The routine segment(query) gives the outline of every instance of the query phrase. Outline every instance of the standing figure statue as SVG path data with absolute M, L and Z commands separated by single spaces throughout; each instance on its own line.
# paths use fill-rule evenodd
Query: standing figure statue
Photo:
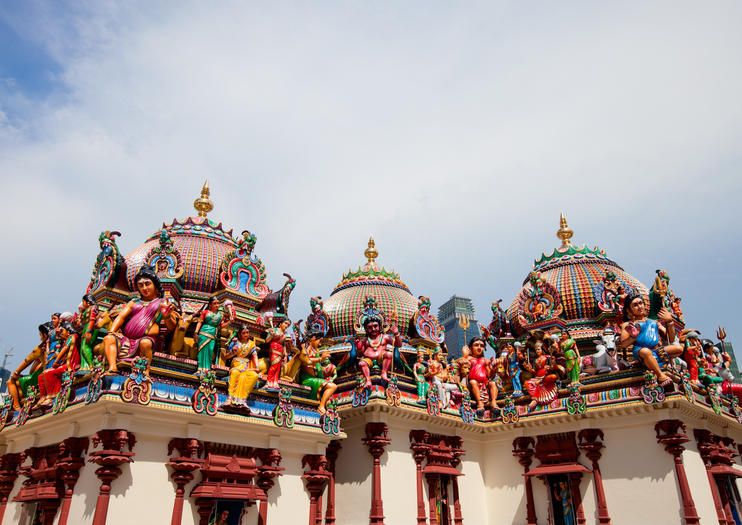
M 685 361 L 690 378 L 693 383 L 699 384 L 699 373 L 700 361 L 703 356 L 703 352 L 701 343 L 699 339 L 700 334 L 697 330 L 691 329 L 687 329 L 682 331 L 678 338 L 683 347 L 682 358 Z
M 561 504 L 563 515 L 563 521 L 564 525 L 575 525 L 574 515 L 572 507 L 572 500 L 568 485 L 566 481 L 558 481 L 558 487 L 554 487 L 554 496 Z
M 220 302 L 216 296 L 210 297 L 205 310 L 201 314 L 198 321 L 194 335 L 197 347 L 197 353 L 198 371 L 202 373 L 211 369 L 215 362 L 216 349 L 218 348 L 219 334 L 220 330 L 228 325 L 232 321 L 231 316 L 225 317 L 220 309 Z
M 382 369 L 381 376 L 383 380 L 388 381 L 388 373 L 393 360 L 393 353 L 387 349 L 388 345 L 394 346 L 395 350 L 402 346 L 402 339 L 397 326 L 392 324 L 391 335 L 382 334 L 382 319 L 377 315 L 367 315 L 363 322 L 365 337 L 356 338 L 355 344 L 360 356 L 358 364 L 365 379 L 364 388 L 370 388 L 372 385 L 370 377 L 370 367 L 376 364 L 381 364 Z
M 657 314 L 658 321 L 648 318 L 646 306 L 643 297 L 635 292 L 626 296 L 624 304 L 624 322 L 621 327 L 621 336 L 620 343 L 623 348 L 633 345 L 633 356 L 644 364 L 655 376 L 660 386 L 666 386 L 672 383 L 672 379 L 662 371 L 662 367 L 669 364 L 673 359 L 682 353 L 683 347 L 679 344 L 668 344 L 663 346 L 661 336 L 666 336 L 668 342 L 672 342 L 675 338 L 675 330 L 672 315 L 665 307 L 660 308 Z
M 250 332 L 247 325 L 242 325 L 235 336 L 228 345 L 228 349 L 224 356 L 225 361 L 231 359 L 228 383 L 228 397 L 226 405 L 230 405 L 242 408 L 247 407 L 246 400 L 257 383 L 259 372 L 259 365 L 256 344 L 250 337 Z
M 521 397 L 523 394 L 521 380 L 521 363 L 525 360 L 521 351 L 522 345 L 520 342 L 514 342 L 513 345 L 506 345 L 507 355 L 508 376 L 510 380 L 513 392 L 512 393 L 513 398 Z
M 117 365 L 119 360 L 132 358 L 138 354 L 147 360 L 146 374 L 148 377 L 153 353 L 160 329 L 159 323 L 163 318 L 169 330 L 173 330 L 176 326 L 177 318 L 171 305 L 162 299 L 163 295 L 162 285 L 153 268 L 145 265 L 139 270 L 134 279 L 140 297 L 128 302 L 113 322 L 108 333 L 105 337 L 103 343 L 104 352 L 108 363 L 106 374 L 114 374 L 118 373 Z
M 97 321 L 99 313 L 95 298 L 92 294 L 85 294 L 82 298 L 80 319 L 81 335 L 80 348 L 81 366 L 81 370 L 91 370 L 93 366 L 93 350 L 98 334 Z
M 281 368 L 284 358 L 285 352 L 290 349 L 292 341 L 288 331 L 291 325 L 291 321 L 287 318 L 282 320 L 278 327 L 272 327 L 268 330 L 268 334 L 266 340 L 269 344 L 270 349 L 269 366 L 266 374 L 267 380 L 265 387 L 269 389 L 277 390 L 279 387 L 278 382 L 281 372 Z
M 579 383 L 581 357 L 576 343 L 567 330 L 563 330 L 559 335 L 559 348 L 565 360 L 567 376 L 570 383 Z
M 40 376 L 38 381 L 39 385 L 40 397 L 37 406 L 47 405 L 53 403 L 53 397 L 61 388 L 61 378 L 65 371 L 75 372 L 79 367 L 80 360 L 79 349 L 79 338 L 77 333 L 71 323 L 65 321 L 60 324 L 58 336 L 62 346 L 54 359 Z
M 29 387 L 38 385 L 39 378 L 45 367 L 47 353 L 49 345 L 49 335 L 52 331 L 52 327 L 51 323 L 47 323 L 39 325 L 38 329 L 41 341 L 38 346 L 34 348 L 19 366 L 11 375 L 7 383 L 8 392 L 11 396 L 14 410 L 20 410 L 22 402 L 28 393 Z M 30 366 L 29 375 L 21 376 L 21 372 Z
M 425 375 L 427 371 L 427 368 L 424 361 L 425 354 L 423 349 L 419 349 L 417 353 L 417 359 L 413 367 L 413 374 L 416 382 L 418 403 L 425 404 L 426 401 L 429 384 L 426 379 Z
M 489 394 L 489 404 L 494 418 L 499 412 L 496 402 L 498 391 L 490 361 L 484 355 L 484 351 L 486 344 L 485 339 L 479 336 L 475 336 L 469 342 L 469 348 L 471 352 L 469 359 L 471 366 L 468 376 L 469 389 L 477 405 L 477 412 L 481 414 L 484 412 L 484 399 L 481 391 L 486 388 Z

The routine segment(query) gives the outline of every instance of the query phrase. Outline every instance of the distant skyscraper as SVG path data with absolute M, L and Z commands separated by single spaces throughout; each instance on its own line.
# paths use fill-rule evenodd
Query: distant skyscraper
M 445 328 L 445 342 L 449 352 L 449 356 L 455 359 L 461 356 L 461 349 L 464 345 L 468 344 L 468 340 L 475 336 L 481 335 L 479 329 L 475 311 L 471 299 L 454 295 L 447 301 L 439 307 L 438 314 L 438 320 Z

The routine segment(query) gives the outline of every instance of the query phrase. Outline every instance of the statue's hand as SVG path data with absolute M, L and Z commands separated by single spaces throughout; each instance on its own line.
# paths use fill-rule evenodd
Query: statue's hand
M 398 336 L 399 334 L 399 330 L 397 325 L 395 324 L 391 326 L 391 332 L 394 336 Z
M 659 310 L 658 315 L 658 319 L 664 323 L 671 322 L 673 319 L 672 315 L 669 310 L 668 310 L 664 307 Z
M 632 338 L 634 338 L 638 336 L 640 332 L 640 328 L 634 323 L 629 323 L 627 326 L 627 330 L 629 334 Z

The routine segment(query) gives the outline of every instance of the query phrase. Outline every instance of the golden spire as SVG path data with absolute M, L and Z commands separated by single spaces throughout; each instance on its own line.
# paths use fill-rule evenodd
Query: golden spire
M 202 217 L 206 217 L 208 212 L 211 212 L 214 208 L 213 202 L 209 199 L 210 193 L 209 185 L 207 180 L 206 180 L 201 191 L 200 197 L 194 201 L 194 207 L 198 212 L 198 216 Z
M 367 248 L 364 252 L 365 257 L 367 257 L 369 263 L 373 263 L 378 255 L 378 251 L 375 248 L 375 244 L 372 235 L 369 239 Z
M 573 235 L 573 230 L 568 227 L 567 221 L 562 211 L 560 215 L 560 227 L 557 232 L 557 237 L 562 240 L 561 248 L 566 248 L 572 245 L 570 240 Z

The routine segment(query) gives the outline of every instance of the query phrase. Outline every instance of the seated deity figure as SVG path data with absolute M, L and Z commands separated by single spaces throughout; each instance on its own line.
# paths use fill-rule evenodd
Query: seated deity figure
M 450 404 L 450 398 L 451 392 L 458 390 L 458 386 L 454 383 L 448 382 L 449 372 L 447 365 L 443 360 L 443 352 L 440 347 L 436 347 L 433 355 L 433 359 L 429 362 L 425 376 L 430 379 L 435 389 L 439 407 L 441 409 L 448 408 Z
M 218 348 L 219 334 L 220 330 L 230 324 L 231 320 L 231 316 L 224 316 L 220 309 L 220 301 L 216 296 L 210 297 L 205 310 L 200 314 L 194 337 L 198 349 L 197 353 L 198 369 L 200 373 L 211 369 L 215 362 L 216 349 Z
M 382 319 L 376 315 L 369 315 L 364 319 L 363 324 L 365 333 L 365 337 L 356 339 L 355 345 L 360 355 L 358 364 L 365 379 L 364 387 L 369 389 L 372 385 L 370 375 L 370 367 L 376 364 L 381 364 L 382 368 L 381 376 L 384 381 L 388 380 L 388 370 L 390 369 L 393 359 L 393 353 L 387 349 L 388 345 L 392 346 L 396 349 L 402 347 L 402 339 L 397 326 L 393 325 L 391 328 L 391 335 L 386 335 L 382 333 Z
M 287 318 L 282 320 L 279 326 L 270 328 L 267 335 L 266 341 L 269 344 L 270 350 L 269 364 L 266 375 L 267 381 L 265 387 L 276 391 L 279 387 L 278 381 L 281 373 L 282 364 L 286 353 L 292 346 L 292 341 L 288 331 L 291 325 L 291 320 Z
M 80 328 L 81 334 L 80 346 L 81 370 L 88 370 L 92 369 L 93 363 L 93 351 L 99 330 L 97 326 L 97 320 L 99 313 L 95 298 L 90 294 L 85 294 L 82 298 L 80 320 Z
M 246 400 L 256 385 L 259 373 L 259 365 L 257 351 L 257 347 L 251 337 L 247 325 L 242 325 L 235 336 L 230 342 L 224 356 L 225 361 L 231 360 L 228 384 L 228 396 L 227 405 L 246 407 Z
M 558 389 L 556 384 L 561 370 L 561 366 L 557 365 L 554 358 L 550 355 L 544 352 L 542 341 L 537 341 L 533 344 L 536 356 L 532 366 L 528 365 L 526 366 L 533 375 L 533 377 L 525 382 L 525 387 L 531 397 L 531 402 L 528 409 L 532 409 L 539 405 L 546 405 L 551 402 L 557 397 Z
M 326 403 L 338 388 L 334 382 L 336 375 L 336 370 L 329 359 L 329 352 L 320 353 L 319 348 L 322 336 L 321 329 L 309 329 L 306 335 L 306 341 L 300 355 L 301 364 L 299 379 L 300 385 L 311 387 L 311 395 L 320 401 L 318 408 L 320 414 L 326 414 Z
M 27 396 L 29 387 L 38 385 L 38 381 L 39 377 L 44 370 L 49 343 L 49 334 L 53 329 L 51 323 L 47 323 L 39 325 L 38 329 L 41 341 L 38 346 L 34 348 L 19 366 L 11 375 L 7 383 L 7 387 L 12 399 L 14 410 L 20 410 L 23 399 Z M 29 375 L 21 376 L 21 373 L 30 366 Z
M 638 293 L 630 293 L 625 298 L 623 314 L 624 322 L 621 326 L 621 334 L 620 343 L 622 347 L 628 347 L 633 345 L 633 354 L 635 359 L 643 363 L 655 376 L 660 386 L 668 386 L 673 380 L 663 372 L 662 368 L 683 352 L 683 345 L 671 343 L 675 338 L 675 330 L 671 313 L 665 308 L 660 308 L 657 315 L 658 321 L 648 318 L 646 306 L 643 298 Z M 662 345 L 661 336 L 665 336 L 670 344 Z
M 484 399 L 481 391 L 486 388 L 489 394 L 489 405 L 495 417 L 499 412 L 496 402 L 498 390 L 490 361 L 484 355 L 484 351 L 486 343 L 483 337 L 475 336 L 469 342 L 469 347 L 471 354 L 469 358 L 471 366 L 468 377 L 469 388 L 473 398 L 477 405 L 477 413 L 484 413 Z
M 59 392 L 61 388 L 61 378 L 65 371 L 75 372 L 79 367 L 80 362 L 79 347 L 79 336 L 71 323 L 65 321 L 60 324 L 58 335 L 61 347 L 53 360 L 47 360 L 47 366 L 40 376 L 38 381 L 40 394 L 40 398 L 36 405 L 41 406 L 51 404 L 53 400 L 53 396 Z
M 104 339 L 104 351 L 108 365 L 107 374 L 114 374 L 118 373 L 117 365 L 119 360 L 130 359 L 137 355 L 144 357 L 147 361 L 146 375 L 149 376 L 152 355 L 159 333 L 159 324 L 163 319 L 170 330 L 174 329 L 177 318 L 171 305 L 163 299 L 162 285 L 153 268 L 145 265 L 139 271 L 133 280 L 139 293 L 139 297 L 127 303 L 113 322 L 108 333 Z

